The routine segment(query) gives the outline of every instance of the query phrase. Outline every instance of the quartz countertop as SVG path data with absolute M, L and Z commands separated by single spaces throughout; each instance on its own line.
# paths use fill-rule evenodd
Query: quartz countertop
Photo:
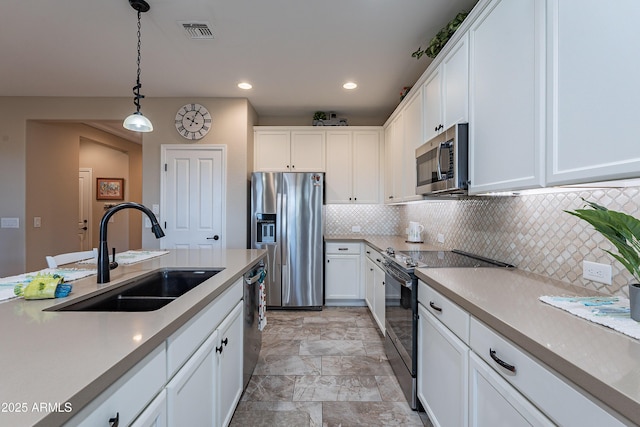
M 444 268 L 440 269 L 416 269 L 416 275 L 437 291 L 457 304 L 478 319 L 529 353 L 555 371 L 573 382 L 636 424 L 640 426 L 640 341 L 608 328 L 580 318 L 542 302 L 538 298 L 543 295 L 566 296 L 583 296 L 598 295 L 597 292 L 515 269 L 479 268 L 460 269 Z
M 324 238 L 326 242 L 337 241 L 358 241 L 367 243 L 379 251 L 383 251 L 390 247 L 394 248 L 396 251 L 409 250 L 421 250 L 425 251 L 430 250 L 450 250 L 442 245 L 437 245 L 425 243 L 416 243 L 408 242 L 403 236 L 383 235 L 344 234 L 346 235 L 325 235 Z
M 68 298 L 40 300 L 13 299 L 0 303 L 0 339 L 2 343 L 0 354 L 0 425 L 23 426 L 41 425 L 52 426 L 64 423 L 159 345 L 175 331 L 236 281 L 252 266 L 267 255 L 265 250 L 171 250 L 168 254 L 135 264 L 120 266 L 110 272 L 111 283 L 97 285 L 96 275 L 73 282 L 73 291 Z M 42 310 L 78 297 L 99 293 L 124 281 L 153 270 L 172 267 L 187 268 L 224 268 L 224 270 L 159 310 L 147 312 L 56 312 Z M 59 403 L 62 409 L 67 402 L 72 408 L 71 412 L 39 412 L 32 409 L 41 403 L 52 404 Z M 24 404 L 28 409 L 24 412 L 15 412 L 16 404 Z

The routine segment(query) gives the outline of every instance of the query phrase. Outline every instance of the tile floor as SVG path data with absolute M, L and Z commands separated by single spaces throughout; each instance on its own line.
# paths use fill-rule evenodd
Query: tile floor
M 268 323 L 263 333 L 263 345 L 254 374 L 241 399 L 231 423 L 231 427 L 285 426 L 289 427 L 308 426 L 387 426 L 420 427 L 424 425 L 420 416 L 409 408 L 385 355 L 382 337 L 366 307 L 349 308 L 326 308 L 321 311 L 268 311 Z

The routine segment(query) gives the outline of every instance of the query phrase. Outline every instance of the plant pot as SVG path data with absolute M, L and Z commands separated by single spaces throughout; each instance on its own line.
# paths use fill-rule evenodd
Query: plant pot
M 629 287 L 630 311 L 631 318 L 636 321 L 640 322 L 640 284 L 630 284 Z

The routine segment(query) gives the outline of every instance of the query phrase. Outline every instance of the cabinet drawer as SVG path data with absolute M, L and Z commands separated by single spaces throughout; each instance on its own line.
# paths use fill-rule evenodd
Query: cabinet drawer
M 65 426 L 102 426 L 110 425 L 108 421 L 118 415 L 120 425 L 128 425 L 132 422 L 163 387 L 166 381 L 165 372 L 166 354 L 164 345 L 161 345 L 131 369 L 69 421 Z
M 365 252 L 366 256 L 379 266 L 383 265 L 382 264 L 382 256 L 379 251 L 378 251 L 370 246 L 366 245 L 365 248 Z
M 470 317 L 468 313 L 420 280 L 418 283 L 418 301 L 432 314 L 464 342 L 467 344 L 469 343 L 469 321 Z
M 470 324 L 470 345 L 473 351 L 498 373 L 524 395 L 558 425 L 567 426 L 603 425 L 610 426 L 623 426 L 621 422 L 576 388 L 537 361 L 533 359 L 523 351 L 474 318 L 472 318 Z M 508 366 L 502 366 L 491 356 L 490 351 L 495 351 L 493 356 Z
M 218 326 L 226 316 L 236 305 L 243 297 L 243 288 L 242 279 L 238 279 L 231 287 L 227 289 L 205 308 L 170 336 L 167 340 L 167 377 L 171 378 L 177 371 L 205 340 Z
M 348 254 L 359 255 L 361 251 L 361 243 L 345 242 L 326 242 L 326 253 L 331 254 Z

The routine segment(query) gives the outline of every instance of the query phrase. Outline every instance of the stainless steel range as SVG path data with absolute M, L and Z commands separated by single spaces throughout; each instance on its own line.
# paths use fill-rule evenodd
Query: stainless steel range
M 449 251 L 409 251 L 395 252 L 392 248 L 388 248 L 384 254 L 383 266 L 385 271 L 385 351 L 394 372 L 411 408 L 415 410 L 420 410 L 420 404 L 417 398 L 416 380 L 417 370 L 417 333 L 418 321 L 417 278 L 414 273 L 415 268 L 442 268 L 449 267 L 464 268 L 487 267 L 514 267 L 511 265 L 457 250 Z

